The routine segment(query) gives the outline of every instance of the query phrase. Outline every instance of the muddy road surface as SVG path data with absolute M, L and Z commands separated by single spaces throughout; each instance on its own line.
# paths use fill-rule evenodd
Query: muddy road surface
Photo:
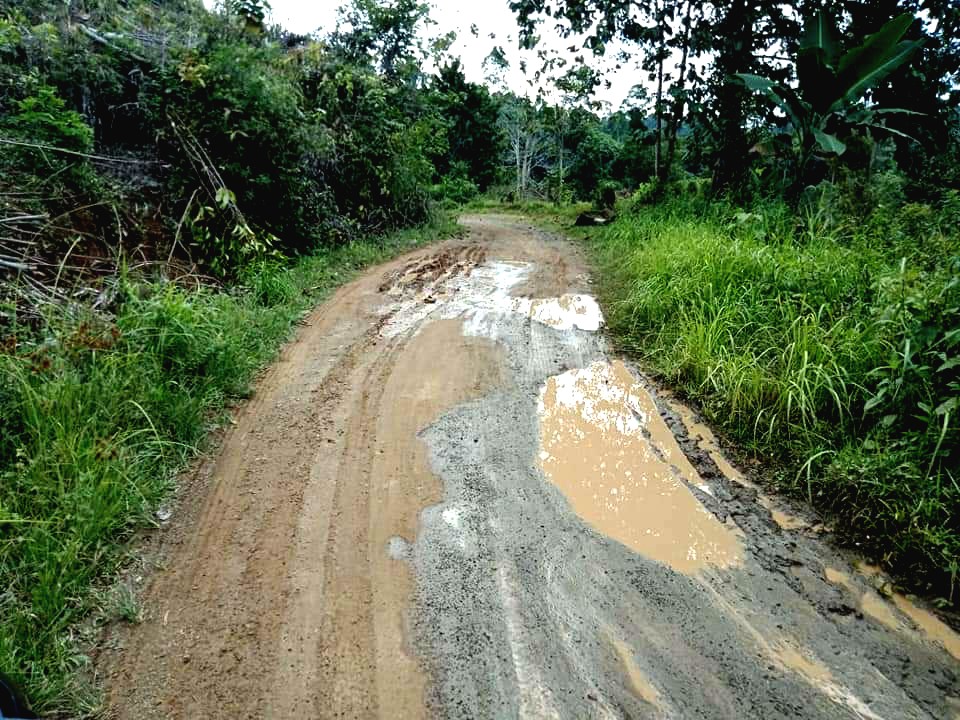
M 97 659 L 111 718 L 879 718 L 890 720 L 960 717 L 960 640 L 931 612 L 889 590 L 883 575 L 830 549 L 829 530 L 761 492 L 722 452 L 711 430 L 667 392 L 659 392 L 608 349 L 587 271 L 574 246 L 513 218 L 465 217 L 466 237 L 414 252 L 365 274 L 316 310 L 237 416 L 218 453 L 185 479 L 171 521 L 159 531 L 143 593 L 143 623 L 112 628 Z

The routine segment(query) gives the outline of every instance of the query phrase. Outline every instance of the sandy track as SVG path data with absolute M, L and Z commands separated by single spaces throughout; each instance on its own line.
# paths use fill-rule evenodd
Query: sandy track
M 185 479 L 174 519 L 158 536 L 141 625 L 111 628 L 96 664 L 106 682 L 109 713 L 118 718 L 704 717 L 942 718 L 958 716 L 958 638 L 904 598 L 884 599 L 869 567 L 860 572 L 820 540 L 818 530 L 762 495 L 723 457 L 712 434 L 674 399 L 661 397 L 627 366 L 609 359 L 582 261 L 572 246 L 507 218 L 468 218 L 469 236 L 410 254 L 365 274 L 315 311 L 238 415 L 218 454 Z

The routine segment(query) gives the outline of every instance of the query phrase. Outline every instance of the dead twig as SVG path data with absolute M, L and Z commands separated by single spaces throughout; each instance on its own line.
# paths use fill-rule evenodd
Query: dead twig
M 90 154 L 58 147 L 37 143 L 32 143 L 14 140 L 7 138 L 0 138 L 0 144 L 26 147 L 43 151 L 51 151 L 81 157 L 95 161 L 132 164 L 159 164 L 159 161 L 126 158 L 112 157 Z

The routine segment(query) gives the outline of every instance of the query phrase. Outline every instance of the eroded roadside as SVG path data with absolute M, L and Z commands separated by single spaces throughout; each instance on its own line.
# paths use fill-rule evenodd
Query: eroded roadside
M 634 369 L 610 356 L 599 331 L 603 315 L 592 300 L 585 266 L 572 246 L 508 217 L 466 217 L 469 237 L 416 252 L 364 275 L 318 309 L 260 386 L 222 446 L 181 501 L 144 598 L 146 617 L 141 626 L 114 629 L 98 664 L 106 679 L 111 713 L 117 717 L 669 717 L 940 718 L 957 716 L 960 693 L 956 636 L 906 599 L 881 596 L 869 567 L 859 571 L 820 540 L 818 532 L 764 496 L 725 458 L 708 429 L 674 399 L 661 397 Z

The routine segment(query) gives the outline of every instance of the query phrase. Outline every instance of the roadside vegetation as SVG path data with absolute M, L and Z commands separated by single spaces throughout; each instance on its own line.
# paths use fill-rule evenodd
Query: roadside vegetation
M 956 470 L 960 465 L 958 350 L 960 343 L 960 197 L 953 195 L 940 208 L 903 203 L 898 178 L 886 176 L 867 189 L 870 210 L 855 217 L 834 214 L 832 197 L 820 197 L 801 219 L 778 202 L 762 201 L 748 209 L 678 195 L 656 205 L 628 208 L 614 225 L 592 234 L 589 244 L 596 257 L 611 330 L 623 347 L 699 403 L 708 418 L 761 458 L 776 457 L 784 468 L 780 481 L 835 518 L 838 532 L 870 557 L 898 570 L 911 585 L 952 600 L 960 562 L 959 492 Z
M 12 675 L 42 712 L 74 715 L 96 708 L 96 692 L 80 680 L 87 665 L 78 628 L 102 603 L 94 587 L 110 583 L 133 531 L 152 524 L 175 474 L 310 307 L 354 271 L 413 245 L 454 232 L 451 216 L 461 208 L 505 210 L 572 219 L 592 205 L 585 242 L 595 255 L 612 331 L 622 346 L 699 402 L 711 419 L 758 456 L 775 458 L 782 483 L 836 518 L 845 535 L 911 586 L 956 604 L 960 550 L 960 234 L 960 14 L 954 2 L 714 3 L 516 0 L 519 41 L 542 65 L 521 67 L 537 90 L 524 96 L 507 86 L 509 52 L 493 37 L 482 84 L 470 80 L 451 51 L 453 35 L 433 33 L 427 5 L 416 0 L 344 1 L 337 25 L 305 37 L 271 25 L 268 5 L 260 0 L 229 0 L 210 12 L 198 1 L 11 1 L 0 8 L 0 672 Z M 638 82 L 618 109 L 595 100 L 605 81 L 591 61 L 607 52 Z M 566 53 L 539 44 L 546 32 L 566 39 Z M 475 43 L 492 40 L 471 27 Z
M 411 2 L 383 12 L 372 2 L 346 7 L 339 26 L 322 39 L 292 35 L 267 24 L 264 4 L 238 1 L 211 13 L 192 0 L 162 3 L 105 1 L 93 3 L 13 2 L 0 9 L 0 671 L 23 687 L 35 710 L 72 717 L 97 709 L 81 622 L 98 615 L 133 531 L 157 524 L 156 511 L 173 487 L 175 473 L 203 446 L 206 433 L 223 419 L 223 408 L 246 394 L 257 371 L 270 360 L 302 314 L 358 269 L 457 230 L 451 215 L 434 198 L 452 184 L 485 189 L 499 157 L 486 146 L 499 140 L 473 118 L 492 102 L 485 88 L 467 83 L 454 59 L 429 76 L 420 66 L 443 46 L 418 39 L 427 9 Z M 479 129 L 473 142 L 450 147 L 458 123 L 469 120 Z

